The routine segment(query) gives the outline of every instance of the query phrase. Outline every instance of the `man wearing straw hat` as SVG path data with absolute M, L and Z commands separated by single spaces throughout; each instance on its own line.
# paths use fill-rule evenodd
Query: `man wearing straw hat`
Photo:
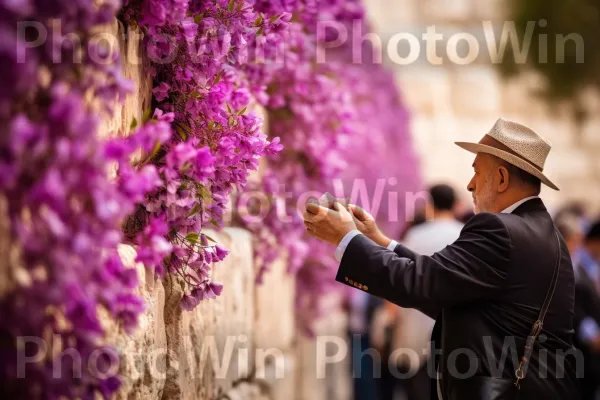
M 499 119 L 479 143 L 457 142 L 458 146 L 476 154 L 473 165 L 474 175 L 467 187 L 472 194 L 476 213 L 466 224 L 455 242 L 431 256 L 419 255 L 381 233 L 370 215 L 352 204 L 346 209 L 336 201 L 330 208 L 309 202 L 304 217 L 307 231 L 313 236 L 337 246 L 336 255 L 341 263 L 335 280 L 405 307 L 415 308 L 436 319 L 432 345 L 442 351 L 430 372 L 436 383 L 437 398 L 446 400 L 493 399 L 578 399 L 577 375 L 584 372 L 576 369 L 578 354 L 573 347 L 574 273 L 568 249 L 539 196 L 542 183 L 553 189 L 559 190 L 542 171 L 552 145 L 533 130 L 515 122 Z

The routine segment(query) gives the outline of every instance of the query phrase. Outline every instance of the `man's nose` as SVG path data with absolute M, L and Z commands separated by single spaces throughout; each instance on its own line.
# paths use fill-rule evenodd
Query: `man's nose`
M 467 187 L 467 189 L 469 192 L 473 192 L 474 191 L 474 187 L 473 178 L 469 183 Z

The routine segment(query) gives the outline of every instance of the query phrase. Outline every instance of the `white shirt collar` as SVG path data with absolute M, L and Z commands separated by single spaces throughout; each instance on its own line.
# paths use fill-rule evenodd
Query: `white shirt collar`
M 538 196 L 529 196 L 531 197 L 527 197 L 513 204 L 502 211 L 501 213 L 511 213 L 519 206 L 525 202 L 532 199 L 538 198 Z

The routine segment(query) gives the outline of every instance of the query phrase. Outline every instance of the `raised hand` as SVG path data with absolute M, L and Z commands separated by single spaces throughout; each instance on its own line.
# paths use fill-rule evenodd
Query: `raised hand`
M 353 217 L 358 230 L 376 243 L 382 246 L 387 246 L 391 240 L 384 235 L 379 229 L 373 216 L 369 213 L 357 205 L 352 204 L 348 206 L 350 211 Z
M 337 202 L 333 202 L 333 209 L 327 208 L 319 205 L 313 202 L 308 202 L 306 211 L 303 216 L 305 225 L 309 234 L 314 237 L 332 244 L 338 245 L 345 235 L 352 230 L 357 229 L 355 221 L 353 217 L 350 213 L 344 206 Z

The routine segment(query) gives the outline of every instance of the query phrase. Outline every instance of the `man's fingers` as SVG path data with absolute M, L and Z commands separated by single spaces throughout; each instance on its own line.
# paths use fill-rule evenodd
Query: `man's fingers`
M 343 221 L 351 221 L 353 220 L 352 216 L 344 206 L 340 203 L 336 201 L 334 204 L 334 209 L 339 213 L 342 220 Z
M 323 220 L 328 215 L 329 209 L 312 203 L 307 204 L 307 211 L 302 214 L 304 219 L 312 222 L 319 221 Z
M 326 215 L 329 209 L 320 205 L 317 203 L 313 202 L 309 202 L 306 206 L 306 210 L 310 213 L 316 215 L 322 213 Z
M 357 205 L 351 204 L 349 207 L 350 211 L 354 217 L 355 217 L 360 221 L 366 221 L 372 219 L 372 216 L 363 209 Z

